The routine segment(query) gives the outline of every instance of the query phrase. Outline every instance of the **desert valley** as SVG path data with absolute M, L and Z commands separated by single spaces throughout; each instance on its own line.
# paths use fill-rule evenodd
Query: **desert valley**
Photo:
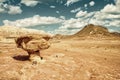
M 36 30 L 22 28 L 16 27 L 12 27 L 6 26 L 0 27 L 0 80 L 120 80 L 120 33 L 114 32 L 115 33 L 111 33 L 107 30 L 108 29 L 101 26 L 90 24 L 85 26 L 82 30 L 72 35 L 64 35 L 58 34 L 54 35 L 48 34 L 44 32 Z M 41 54 L 44 58 L 38 63 L 34 64 L 30 61 L 29 61 L 27 52 L 20 48 L 17 48 L 15 41 L 15 38 L 21 36 L 34 36 L 34 38 L 38 38 L 42 36 L 49 36 L 52 38 L 48 41 L 50 42 L 50 46 L 48 49 L 42 50 L 41 49 Z

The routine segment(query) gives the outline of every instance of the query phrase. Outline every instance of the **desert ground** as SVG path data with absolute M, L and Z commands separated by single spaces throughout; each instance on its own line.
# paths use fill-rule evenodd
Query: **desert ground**
M 12 40 L 0 41 L 0 80 L 120 80 L 120 39 L 111 39 L 106 40 L 102 39 L 59 39 L 55 40 L 51 40 L 51 45 L 48 49 L 41 51 L 43 58 L 39 64 L 33 64 L 29 61 L 27 55 L 29 54 L 23 50 L 19 48 L 17 48 L 15 43 L 14 40 Z

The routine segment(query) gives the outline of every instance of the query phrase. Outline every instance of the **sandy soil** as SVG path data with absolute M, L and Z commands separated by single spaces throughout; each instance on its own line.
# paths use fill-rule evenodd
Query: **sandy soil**
M 42 62 L 38 64 L 32 64 L 28 59 L 27 53 L 21 49 L 16 48 L 16 46 L 13 41 L 1 42 L 0 43 L 0 80 L 120 80 L 120 40 L 81 40 L 77 39 L 79 40 L 56 40 L 51 42 L 51 46 L 49 49 L 42 51 L 41 52 L 44 58 L 45 59 L 40 61 Z

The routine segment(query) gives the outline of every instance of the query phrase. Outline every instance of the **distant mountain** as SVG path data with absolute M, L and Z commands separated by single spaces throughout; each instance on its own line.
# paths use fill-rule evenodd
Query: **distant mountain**
M 108 39 L 116 38 L 120 38 L 120 33 L 114 32 L 112 33 L 108 31 L 108 29 L 102 26 L 98 25 L 89 24 L 87 25 L 83 28 L 83 29 L 76 33 L 72 35 L 65 35 L 57 34 L 53 37 L 56 39 L 71 39 L 75 38 L 80 39 L 89 39 L 87 38 L 94 39 L 106 39 L 110 38 Z
M 87 25 L 81 30 L 73 35 L 71 36 L 78 37 L 113 37 L 117 36 L 120 37 L 120 33 L 114 32 L 115 33 L 110 33 L 107 28 L 104 27 L 99 25 L 87 24 L 89 25 Z
M 88 25 L 87 25 L 80 31 L 73 35 L 80 36 L 101 36 L 99 35 L 104 36 L 109 36 L 110 34 L 107 28 L 106 28 L 102 26 L 90 24 Z

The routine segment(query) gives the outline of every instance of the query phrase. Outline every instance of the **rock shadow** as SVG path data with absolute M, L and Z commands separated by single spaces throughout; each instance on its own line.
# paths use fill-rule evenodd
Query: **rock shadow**
M 18 56 L 13 56 L 13 59 L 21 61 L 25 61 L 29 60 L 29 56 L 27 55 L 16 55 Z

